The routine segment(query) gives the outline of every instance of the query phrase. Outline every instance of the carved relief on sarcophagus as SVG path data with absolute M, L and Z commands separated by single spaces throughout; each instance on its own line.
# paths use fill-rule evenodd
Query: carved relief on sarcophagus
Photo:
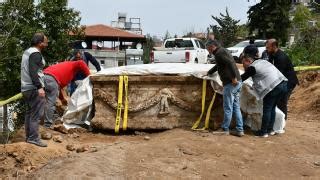
M 196 120 L 200 116 L 202 109 L 201 101 L 202 95 L 202 86 L 203 80 L 190 76 L 128 76 L 128 87 L 127 91 L 128 105 L 128 111 L 127 125 L 128 129 L 171 129 L 177 127 L 191 127 Z M 95 108 L 95 116 L 92 121 L 92 127 L 96 129 L 111 130 L 115 128 L 117 112 L 119 105 L 118 99 L 119 95 L 119 76 L 105 76 L 92 76 L 91 81 L 93 84 L 93 92 Z M 223 116 L 222 103 L 222 99 L 221 95 L 217 95 L 213 106 L 210 118 L 210 124 L 211 128 L 218 127 L 222 120 Z M 214 93 L 208 82 L 206 93 L 206 105 L 209 105 Z M 120 108 L 123 114 L 125 103 L 125 99 L 123 99 Z M 123 115 L 121 115 L 120 128 L 122 128 Z M 126 94 L 124 89 L 123 94 Z

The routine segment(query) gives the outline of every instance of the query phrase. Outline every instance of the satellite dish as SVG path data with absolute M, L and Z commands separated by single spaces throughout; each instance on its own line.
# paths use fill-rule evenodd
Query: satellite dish
M 85 50 L 87 47 L 87 43 L 86 42 L 82 42 L 81 45 Z
M 141 49 L 142 48 L 142 44 L 140 43 L 139 42 L 136 46 L 136 49 Z
M 103 43 L 99 41 L 97 44 L 98 47 L 101 48 L 103 47 Z

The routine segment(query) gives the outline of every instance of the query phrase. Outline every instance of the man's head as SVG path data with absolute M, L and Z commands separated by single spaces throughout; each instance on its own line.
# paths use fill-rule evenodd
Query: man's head
M 251 65 L 254 60 L 254 58 L 249 54 L 245 54 L 242 56 L 242 60 L 241 58 L 243 66 L 245 70 Z
M 209 53 L 212 54 L 213 54 L 213 53 L 216 49 L 220 47 L 220 44 L 215 40 L 213 40 L 209 39 L 206 44 L 206 47 Z
M 31 46 L 34 47 L 38 48 L 40 51 L 47 47 L 48 45 L 48 38 L 42 33 L 35 33 L 31 40 Z
M 250 37 L 249 42 L 249 44 L 254 44 L 255 40 L 253 37 Z
M 275 39 L 268 39 L 266 43 L 266 49 L 269 55 L 270 54 L 275 54 L 278 50 L 279 49 L 278 46 L 278 41 Z
M 82 59 L 80 50 L 75 50 L 74 52 L 74 56 L 75 60 L 79 60 Z
M 245 48 L 243 53 L 249 55 L 253 58 L 255 59 L 259 59 L 259 51 L 257 47 L 255 46 L 249 46 Z

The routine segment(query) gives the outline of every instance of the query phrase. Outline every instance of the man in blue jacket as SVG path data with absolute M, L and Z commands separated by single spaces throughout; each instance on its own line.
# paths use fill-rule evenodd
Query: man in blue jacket
M 76 61 L 79 60 L 83 60 L 89 67 L 89 62 L 93 64 L 98 72 L 102 70 L 101 69 L 99 62 L 95 59 L 97 58 L 94 57 L 88 52 L 81 51 L 77 49 L 77 50 L 74 51 L 73 56 L 70 60 Z M 82 80 L 86 77 L 82 74 L 80 73 L 76 75 L 75 79 L 71 82 L 70 87 L 70 96 L 71 96 L 77 87 L 76 83 L 74 82 L 77 80 Z

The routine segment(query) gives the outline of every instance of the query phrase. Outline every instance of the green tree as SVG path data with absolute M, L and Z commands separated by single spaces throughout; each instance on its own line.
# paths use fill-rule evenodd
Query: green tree
M 42 0 L 37 4 L 32 0 L 7 0 L 0 4 L 0 79 L 2 85 L 1 88 L 1 100 L 12 96 L 20 92 L 20 72 L 21 58 L 24 50 L 30 46 L 30 40 L 35 32 L 44 32 L 48 37 L 50 41 L 48 49 L 43 52 L 45 59 L 49 64 L 66 57 L 70 48 L 67 46 L 72 40 L 81 38 L 83 30 L 80 26 L 80 21 L 79 12 L 76 11 L 67 7 L 67 0 L 56 0 L 52 1 L 46 0 Z M 18 114 L 17 125 L 21 125 L 24 108 L 23 102 L 16 104 L 15 112 Z M 74 36 L 68 35 L 72 30 Z
M 275 38 L 280 40 L 284 45 L 288 38 L 288 28 L 290 27 L 289 12 L 291 5 L 291 0 L 261 0 L 261 2 L 249 8 L 248 12 L 249 25 L 248 23 L 250 33 L 256 32 L 258 38 Z
M 144 64 L 146 64 L 150 63 L 150 54 L 153 49 L 154 45 L 154 42 L 152 37 L 148 34 L 146 36 L 146 43 L 144 44 L 143 51 L 143 60 Z
M 225 47 L 229 46 L 235 42 L 236 42 L 237 36 L 238 27 L 240 26 L 236 25 L 240 22 L 240 20 L 236 20 L 232 18 L 229 14 L 227 7 L 226 10 L 226 14 L 219 13 L 221 17 L 216 16 L 212 16 L 213 20 L 214 20 L 219 24 L 217 25 L 210 25 L 211 32 L 213 32 L 215 36 L 215 38 L 222 42 Z
M 1 87 L 1 91 L 5 91 L 4 95 L 5 96 L 1 98 L 6 98 L 15 94 L 20 91 L 20 69 L 21 57 L 24 49 L 26 49 L 29 45 L 30 40 L 33 34 L 38 28 L 39 26 L 34 17 L 35 15 L 35 6 L 31 0 L 21 1 L 8 0 L 0 6 L 2 14 L 0 17 L 1 26 L 0 31 L 0 78 L 4 83 L 4 87 Z
M 293 27 L 301 30 L 304 29 L 308 28 L 308 22 L 312 20 L 312 15 L 309 9 L 305 6 L 300 4 L 301 5 L 296 6 L 296 9 L 293 15 L 294 15 L 292 22 Z
M 74 39 L 81 38 L 82 30 L 80 27 L 80 21 L 79 12 L 76 11 L 67 7 L 67 0 L 54 0 L 56 1 L 43 0 L 36 4 L 31 0 L 20 1 L 14 0 L 6 0 L 0 7 L 0 12 L 2 12 L 2 16 L 0 16 L 0 66 L 0 79 L 5 82 L 2 90 L 6 89 L 5 97 L 9 97 L 19 92 L 20 92 L 20 67 L 22 52 L 30 46 L 30 41 L 34 33 L 40 31 L 45 33 L 48 37 L 50 41 L 48 49 L 43 53 L 47 62 L 52 63 L 60 59 L 67 57 L 69 49 L 68 43 Z M 68 32 L 73 31 L 76 36 L 70 36 Z

